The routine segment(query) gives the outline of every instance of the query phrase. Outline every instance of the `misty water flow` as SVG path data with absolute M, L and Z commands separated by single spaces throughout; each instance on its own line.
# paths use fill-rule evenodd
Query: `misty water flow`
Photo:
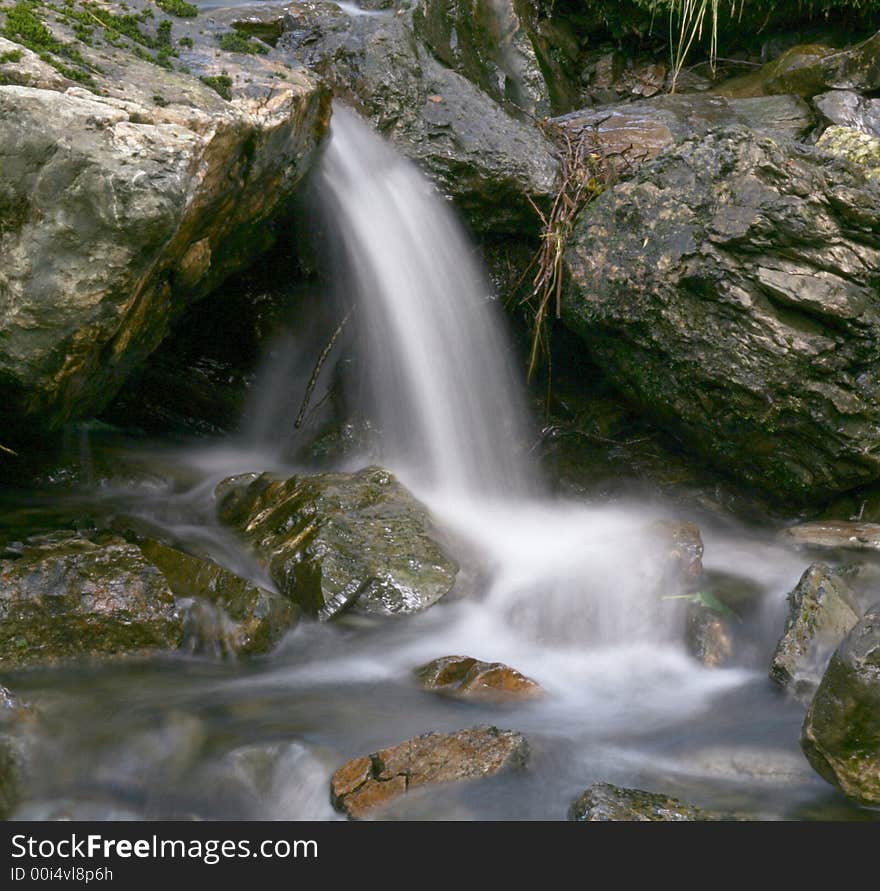
M 389 622 L 301 623 L 269 658 L 241 665 L 182 654 L 135 665 L 31 673 L 20 682 L 22 695 L 45 693 L 52 736 L 43 745 L 39 784 L 20 816 L 331 818 L 328 778 L 344 761 L 424 732 L 488 723 L 524 732 L 532 747 L 528 772 L 408 796 L 389 815 L 404 818 L 564 818 L 570 801 L 589 784 L 600 780 L 678 794 L 703 805 L 741 809 L 759 816 L 852 815 L 846 804 L 810 770 L 797 748 L 802 710 L 770 688 L 765 670 L 783 622 L 784 598 L 804 569 L 804 558 L 727 518 L 701 516 L 707 577 L 751 590 L 755 604 L 745 621 L 752 646 L 739 655 L 736 667 L 708 671 L 687 654 L 684 645 L 684 604 L 668 571 L 669 555 L 650 528 L 658 519 L 681 517 L 681 509 L 649 499 L 590 505 L 545 495 L 528 458 L 529 422 L 500 307 L 453 212 L 422 175 L 344 107 L 337 107 L 316 187 L 327 223 L 339 313 L 353 310 L 345 342 L 356 349 L 364 412 L 376 423 L 375 450 L 345 460 L 348 468 L 378 461 L 392 469 L 430 508 L 459 551 L 462 570 L 455 594 L 421 615 Z M 103 509 L 135 518 L 164 538 L 271 587 L 251 557 L 215 519 L 212 490 L 222 478 L 247 471 L 301 472 L 288 446 L 291 422 L 321 344 L 298 339 L 276 349 L 257 386 L 243 435 L 216 443 L 139 451 L 140 483 L 102 487 L 89 495 Z M 543 700 L 499 708 L 451 702 L 422 693 L 410 678 L 416 665 L 452 653 L 508 663 L 543 684 Z

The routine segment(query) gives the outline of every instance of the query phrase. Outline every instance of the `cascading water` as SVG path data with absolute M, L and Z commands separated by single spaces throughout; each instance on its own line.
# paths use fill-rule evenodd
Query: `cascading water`
M 527 475 L 518 451 L 524 441 L 523 412 L 497 308 L 492 305 L 490 288 L 452 212 L 413 165 L 401 158 L 347 108 L 335 105 L 331 139 L 322 164 L 319 184 L 328 220 L 345 262 L 338 272 L 344 297 L 354 308 L 355 322 L 364 334 L 363 362 L 371 385 L 372 402 L 382 430 L 383 459 L 423 485 L 482 497 L 525 490 Z

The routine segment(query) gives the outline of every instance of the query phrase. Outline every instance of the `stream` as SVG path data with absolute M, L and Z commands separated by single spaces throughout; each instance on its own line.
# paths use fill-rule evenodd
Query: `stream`
M 39 706 L 45 722 L 34 747 L 31 785 L 15 816 L 24 819 L 342 819 L 329 804 L 329 778 L 344 761 L 425 732 L 490 724 L 523 732 L 532 748 L 529 770 L 469 784 L 432 787 L 405 796 L 381 815 L 386 819 L 564 820 L 570 801 L 594 781 L 672 793 L 698 805 L 765 819 L 870 819 L 812 771 L 798 748 L 803 706 L 784 697 L 767 679 L 767 666 L 784 622 L 786 597 L 810 560 L 776 541 L 775 532 L 715 514 L 694 515 L 703 535 L 705 584 L 737 587 L 749 595 L 740 636 L 747 641 L 732 667 L 704 669 L 684 647 L 684 605 L 659 586 L 664 570 L 645 533 L 656 520 L 681 517 L 682 507 L 644 494 L 597 505 L 548 495 L 524 448 L 529 424 L 501 314 L 450 208 L 415 171 L 347 110 L 338 106 L 317 186 L 327 223 L 339 312 L 355 307 L 351 335 L 365 370 L 357 393 L 382 437 L 368 453 L 346 455 L 343 470 L 374 462 L 388 466 L 432 510 L 463 570 L 448 600 L 417 616 L 379 622 L 345 615 L 329 625 L 302 621 L 270 656 L 237 663 L 182 652 L 138 661 L 30 670 L 9 677 L 16 691 Z M 303 472 L 279 426 L 291 393 L 301 394 L 316 346 L 304 357 L 283 352 L 266 365 L 240 434 L 218 442 L 153 443 L 101 431 L 83 442 L 82 467 L 121 462 L 127 474 L 60 488 L 64 494 L 6 493 L 4 507 L 19 526 L 47 524 L 47 515 L 134 520 L 160 537 L 271 589 L 272 583 L 243 546 L 217 522 L 212 491 L 223 478 L 248 471 Z M 498 707 L 449 700 L 422 692 L 411 676 L 414 667 L 450 653 L 508 663 L 540 683 L 547 693 L 541 700 Z

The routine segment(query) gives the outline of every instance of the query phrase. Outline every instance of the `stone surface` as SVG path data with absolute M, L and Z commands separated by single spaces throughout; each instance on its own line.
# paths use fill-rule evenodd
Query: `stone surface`
M 493 727 L 478 727 L 447 734 L 428 733 L 375 753 L 348 762 L 336 771 L 331 780 L 331 796 L 334 807 L 356 820 L 368 816 L 375 810 L 414 789 L 428 785 L 483 778 L 506 771 L 525 767 L 529 756 L 529 747 L 524 737 L 518 733 Z
M 759 489 L 767 498 L 794 504 L 817 501 L 880 477 L 880 456 L 873 447 L 880 419 L 880 301 L 874 282 L 880 280 L 880 248 L 871 234 L 880 224 L 880 192 L 856 166 L 830 161 L 826 153 L 743 129 L 731 128 L 688 140 L 666 150 L 631 179 L 605 192 L 581 215 L 564 257 L 570 280 L 563 308 L 564 322 L 585 340 L 592 356 L 621 392 L 685 445 L 711 459 L 718 468 Z
M 196 639 L 194 643 L 199 649 L 216 650 L 223 654 L 246 656 L 268 652 L 277 644 L 287 631 L 296 625 L 301 611 L 293 602 L 277 593 L 257 586 L 208 560 L 192 556 L 154 540 L 138 541 L 141 552 L 148 561 L 160 569 L 175 597 L 196 600 L 189 610 Z M 204 610 L 204 603 L 212 604 L 217 610 Z
M 221 482 L 216 493 L 220 520 L 238 530 L 267 569 L 279 590 L 309 613 L 328 620 L 344 609 L 381 616 L 413 614 L 430 606 L 453 588 L 458 568 L 436 540 L 429 513 L 388 471 L 373 466 L 353 474 L 329 473 L 280 480 L 251 474 Z
M 34 424 L 50 427 L 100 411 L 131 372 L 159 345 L 183 308 L 208 294 L 222 279 L 248 263 L 272 242 L 268 221 L 286 209 L 328 124 L 329 92 L 310 75 L 271 55 L 224 52 L 204 19 L 171 19 L 143 0 L 131 0 L 126 14 L 140 16 L 147 7 L 152 17 L 130 20 L 144 44 L 94 22 L 96 12 L 119 15 L 120 6 L 29 7 L 45 28 L 79 55 L 82 64 L 61 53 L 21 51 L 21 60 L 0 65 L 0 250 L 4 259 L 0 275 L 0 419 L 23 437 Z M 72 26 L 82 24 L 73 14 L 93 24 L 88 44 L 79 40 Z M 164 55 L 158 48 L 160 23 L 170 28 Z M 216 92 L 216 78 L 228 78 L 228 100 Z M 12 0 L 0 0 L 0 14 L 8 13 Z M 7 20 L 6 38 L 14 40 Z
M 769 675 L 771 679 L 803 701 L 808 701 L 814 692 L 832 652 L 856 624 L 859 618 L 854 594 L 841 573 L 822 564 L 814 564 L 807 569 L 795 588 L 787 596 L 789 610 L 783 634 L 778 643 L 772 659 Z
M 880 550 L 880 524 L 855 521 L 829 520 L 808 522 L 786 528 L 782 534 L 783 540 L 798 546 L 834 550 L 840 549 L 851 550 Z
M 18 558 L 0 560 L 0 668 L 9 669 L 32 664 L 43 664 L 76 657 L 122 655 L 179 647 L 182 639 L 182 620 L 172 593 L 159 570 L 145 560 L 139 549 L 117 536 L 64 532 L 32 537 L 18 547 Z
M 704 546 L 699 528 L 695 523 L 670 520 L 663 520 L 655 523 L 650 527 L 651 534 L 666 554 L 666 567 L 670 582 L 678 587 L 691 588 L 701 577 Z
M 852 163 L 869 180 L 875 183 L 880 183 L 880 137 L 862 132 L 854 127 L 835 126 L 828 127 L 818 141 L 817 147 L 835 156 Z
M 859 94 L 849 90 L 833 90 L 814 97 L 814 104 L 823 117 L 833 124 L 853 128 L 869 135 L 880 136 L 880 100 L 863 97 Z
M 544 693 L 539 684 L 503 663 L 488 663 L 470 657 L 456 656 L 446 656 L 432 661 L 416 669 L 415 674 L 424 689 L 456 698 L 501 703 L 539 698 Z
M 728 664 L 735 654 L 733 623 L 731 616 L 708 607 L 703 602 L 693 601 L 688 604 L 686 619 L 686 643 L 691 654 L 707 668 L 717 668 Z
M 337 94 L 364 114 L 405 155 L 417 163 L 443 193 L 453 199 L 474 230 L 500 232 L 537 231 L 538 219 L 527 198 L 544 204 L 555 195 L 557 164 L 553 146 L 533 123 L 515 119 L 488 95 L 456 71 L 444 66 L 413 32 L 411 12 L 383 12 L 351 17 L 333 3 L 316 2 L 290 9 L 278 48 L 326 78 Z
M 734 819 L 723 814 L 701 809 L 665 795 L 635 789 L 619 787 L 606 783 L 597 783 L 590 787 L 573 802 L 569 811 L 569 820 L 576 822 L 607 822 L 612 821 L 641 822 L 720 821 Z
M 803 727 L 801 745 L 808 760 L 817 772 L 855 801 L 869 805 L 880 805 L 880 605 L 876 605 L 866 613 L 835 652 L 810 706 Z

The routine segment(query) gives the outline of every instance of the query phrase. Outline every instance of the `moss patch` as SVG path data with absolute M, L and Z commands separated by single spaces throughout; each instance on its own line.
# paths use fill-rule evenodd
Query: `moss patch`
M 223 98 L 227 100 L 231 100 L 231 89 L 233 82 L 229 76 L 225 75 L 219 75 L 215 76 L 210 76 L 200 77 L 201 81 L 214 90 Z
M 184 0 L 156 0 L 156 4 L 164 13 L 181 18 L 195 18 L 198 14 L 198 7 Z
M 254 55 L 257 54 L 263 55 L 268 53 L 268 48 L 263 44 L 254 40 L 249 36 L 236 31 L 222 35 L 218 40 L 218 44 L 222 50 L 229 52 Z

